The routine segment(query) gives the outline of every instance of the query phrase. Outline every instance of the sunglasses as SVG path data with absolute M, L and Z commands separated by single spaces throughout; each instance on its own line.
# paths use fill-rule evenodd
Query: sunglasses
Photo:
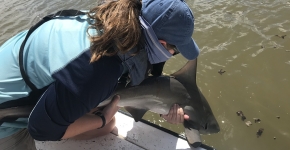
M 176 55 L 180 53 L 176 46 L 171 44 L 168 44 L 167 42 L 167 48 L 169 49 L 173 49 L 174 50 L 174 54 L 172 55 Z

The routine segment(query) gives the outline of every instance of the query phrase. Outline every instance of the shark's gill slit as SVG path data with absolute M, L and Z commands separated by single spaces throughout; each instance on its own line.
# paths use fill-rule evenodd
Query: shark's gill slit
M 204 128 L 206 131 L 208 127 L 208 123 L 207 122 L 204 126 Z

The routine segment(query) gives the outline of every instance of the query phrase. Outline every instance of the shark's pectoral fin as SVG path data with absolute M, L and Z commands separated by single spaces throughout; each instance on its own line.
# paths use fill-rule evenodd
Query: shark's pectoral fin
M 130 113 L 136 122 L 140 121 L 144 115 L 148 110 L 144 109 L 140 109 L 128 106 L 123 107 Z
M 200 136 L 199 131 L 194 129 L 189 128 L 185 128 L 185 134 L 188 142 L 192 147 L 196 148 L 200 146 L 202 144 Z
M 188 121 L 184 121 L 185 135 L 187 139 L 187 140 L 190 145 L 191 146 L 195 148 L 199 147 L 202 143 L 201 140 L 200 135 L 198 130 L 194 129 L 189 126 L 189 122 Z

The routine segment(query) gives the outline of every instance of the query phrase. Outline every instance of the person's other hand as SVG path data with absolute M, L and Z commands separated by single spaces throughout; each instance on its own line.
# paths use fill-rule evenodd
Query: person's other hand
M 106 123 L 109 123 L 112 119 L 118 110 L 120 108 L 117 105 L 120 99 L 120 96 L 119 95 L 115 95 L 112 99 L 112 101 L 106 106 L 105 107 L 102 112 L 103 113 L 105 118 L 106 118 Z
M 166 115 L 161 115 L 161 117 L 165 119 L 168 122 L 172 124 L 176 124 L 183 123 L 185 118 L 185 120 L 189 119 L 189 116 L 185 114 L 184 113 L 183 109 L 177 104 L 174 104 L 169 111 L 170 112 Z

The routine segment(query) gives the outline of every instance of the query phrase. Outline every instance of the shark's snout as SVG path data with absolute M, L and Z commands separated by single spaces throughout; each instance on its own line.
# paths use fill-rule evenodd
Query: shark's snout
M 200 133 L 203 134 L 209 134 L 218 133 L 220 130 L 219 125 L 217 123 L 213 122 L 206 122 L 199 130 Z
M 184 111 L 188 116 L 189 114 L 189 120 L 187 120 L 188 124 L 187 123 L 187 127 L 198 130 L 202 134 L 211 134 L 219 132 L 220 130 L 218 123 L 212 113 L 207 113 L 202 109 L 196 109 L 191 106 L 186 106 L 184 107 Z

